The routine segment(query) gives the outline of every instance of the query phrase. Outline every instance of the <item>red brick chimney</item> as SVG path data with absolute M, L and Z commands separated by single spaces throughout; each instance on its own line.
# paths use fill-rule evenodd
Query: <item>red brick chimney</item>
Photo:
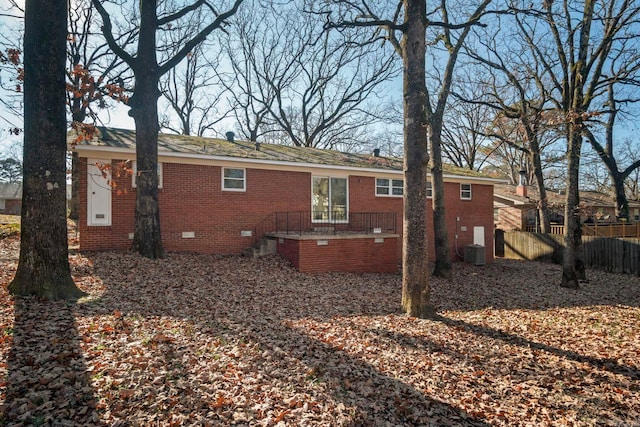
M 520 170 L 519 173 L 519 182 L 517 187 L 516 188 L 516 194 L 519 196 L 523 197 L 527 197 L 527 188 L 525 184 L 525 179 L 526 171 L 524 170 Z

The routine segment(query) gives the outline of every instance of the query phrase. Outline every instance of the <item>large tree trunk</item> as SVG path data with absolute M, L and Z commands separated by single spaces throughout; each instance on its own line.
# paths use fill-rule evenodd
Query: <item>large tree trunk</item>
M 404 128 L 404 163 L 405 189 L 404 202 L 402 307 L 409 316 L 424 318 L 435 317 L 435 308 L 431 305 L 430 296 L 426 231 L 426 219 L 427 207 L 426 203 L 428 166 L 426 104 L 425 63 L 425 0 L 404 0 L 405 16 L 405 29 L 402 41 L 403 64 Z
M 436 259 L 433 276 L 450 279 L 452 276 L 452 264 L 449 247 L 449 243 L 446 220 L 444 181 L 443 174 L 441 146 L 441 132 L 442 124 L 432 122 L 430 128 L 430 134 L 431 160 L 432 164 L 431 171 L 433 196 L 432 200 L 433 214 L 434 235 Z
M 27 0 L 25 6 L 24 64 L 25 70 L 24 93 L 24 170 L 22 208 L 20 257 L 15 277 L 9 286 L 9 291 L 15 295 L 34 295 L 46 299 L 75 299 L 85 294 L 76 287 L 72 279 L 69 266 L 66 215 L 66 101 L 65 73 L 67 22 L 67 0 Z
M 132 246 L 133 250 L 148 258 L 163 258 L 165 254 L 161 237 L 159 206 L 158 204 L 157 147 L 159 128 L 157 102 L 161 94 L 158 88 L 160 75 L 156 55 L 156 39 L 157 13 L 155 0 L 143 0 L 141 4 L 141 19 L 137 63 L 133 70 L 136 82 L 135 93 L 128 104 L 131 108 L 129 114 L 134 118 L 136 129 L 136 141 L 137 181 L 134 236 Z
M 584 265 L 581 258 L 581 229 L 579 203 L 579 187 L 578 183 L 579 175 L 579 165 L 582 137 L 575 130 L 569 132 L 568 166 L 567 186 L 564 217 L 564 235 L 565 247 L 563 257 L 562 279 L 561 286 L 575 289 L 579 289 L 579 280 L 584 278 L 584 271 L 580 272 L 580 265 L 584 270 Z
M 146 94 L 138 88 L 141 81 L 137 80 L 136 100 L 146 99 L 145 107 L 133 107 L 132 111 L 136 127 L 136 159 L 137 163 L 135 220 L 134 237 L 132 245 L 133 250 L 148 258 L 163 258 L 165 254 L 162 244 L 158 198 L 157 151 L 157 143 L 159 128 L 157 118 L 157 101 L 158 97 L 152 94 Z

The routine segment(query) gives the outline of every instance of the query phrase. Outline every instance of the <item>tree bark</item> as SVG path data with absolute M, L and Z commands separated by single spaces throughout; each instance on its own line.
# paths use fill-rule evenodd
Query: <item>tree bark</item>
M 433 196 L 432 200 L 433 214 L 434 236 L 436 259 L 433 276 L 450 279 L 452 276 L 452 264 L 449 247 L 449 242 L 446 221 L 445 199 L 441 144 L 442 125 L 441 121 L 432 120 L 430 131 L 430 136 L 429 141 L 431 149 L 431 171 Z
M 132 246 L 133 250 L 148 258 L 161 258 L 165 256 L 161 236 L 158 197 L 157 157 L 158 151 L 157 145 L 159 128 L 157 103 L 160 96 L 159 81 L 161 76 L 175 67 L 202 42 L 213 30 L 217 29 L 231 16 L 235 14 L 243 0 L 234 0 L 232 8 L 222 13 L 215 13 L 216 19 L 188 40 L 173 47 L 178 51 L 163 63 L 158 65 L 156 38 L 156 33 L 162 27 L 170 27 L 179 19 L 205 5 L 211 9 L 210 5 L 200 0 L 185 6 L 159 20 L 157 13 L 158 0 L 140 0 L 140 24 L 138 32 L 137 55 L 134 57 L 118 44 L 112 32 L 110 15 L 99 0 L 91 0 L 103 21 L 102 31 L 110 48 L 133 70 L 135 81 L 134 94 L 129 101 L 130 110 L 129 115 L 133 117 L 136 125 L 136 137 L 137 181 L 134 236 Z
M 572 123 L 570 126 L 568 145 L 567 180 L 567 189 L 565 202 L 564 221 L 564 233 L 565 247 L 563 257 L 561 286 L 566 288 L 579 289 L 579 280 L 584 279 L 584 271 L 581 273 L 579 269 L 580 265 L 584 270 L 584 264 L 581 258 L 581 229 L 579 203 L 579 167 L 582 138 L 576 128 L 578 126 Z
M 625 191 L 624 184 L 626 177 L 621 178 L 622 174 L 616 171 L 617 172 L 610 171 L 609 175 L 614 185 L 615 214 L 618 219 L 622 219 L 627 220 L 630 218 L 629 206 Z
M 427 177 L 428 169 L 427 134 L 425 66 L 425 16 L 426 4 L 425 0 L 404 0 L 405 18 L 405 28 L 401 44 L 403 60 L 404 135 L 404 163 L 405 191 L 404 202 L 403 251 L 402 259 L 403 267 L 402 302 L 403 309 L 409 316 L 423 318 L 435 317 L 435 308 L 431 305 L 430 294 L 428 265 L 426 213 Z
M 140 30 L 137 60 L 133 69 L 136 83 L 135 92 L 129 103 L 130 109 L 129 115 L 134 118 L 136 129 L 136 160 L 137 164 L 135 217 L 134 238 L 132 244 L 133 250 L 148 258 L 163 258 L 165 254 L 161 237 L 160 219 L 158 199 L 158 180 L 157 173 L 158 135 L 159 131 L 157 102 L 161 94 L 159 88 L 160 73 L 156 56 L 156 40 L 157 18 L 156 0 L 142 0 L 141 5 L 141 11 Z
M 537 135 L 533 135 L 534 140 L 530 140 L 530 156 L 532 165 L 533 165 L 539 197 L 537 208 L 540 221 L 540 232 L 546 234 L 550 233 L 550 220 L 547 195 L 546 194 L 546 189 L 544 185 L 544 178 L 539 144 L 537 139 Z
M 8 287 L 13 295 L 35 295 L 46 300 L 75 299 L 85 294 L 74 284 L 69 267 L 66 215 L 66 97 L 65 75 L 67 23 L 67 2 L 63 0 L 26 0 L 25 8 L 24 63 L 25 70 L 24 93 L 24 146 L 23 157 L 24 165 L 20 257 L 15 277 Z
M 579 172 L 583 130 L 585 126 L 584 115 L 587 111 L 589 96 L 585 97 L 585 77 L 587 73 L 587 61 L 589 52 L 592 48 L 590 37 L 591 27 L 594 17 L 595 0 L 588 0 L 584 3 L 577 59 L 570 71 L 570 79 L 571 95 L 565 104 L 570 106 L 567 117 L 567 140 L 568 144 L 567 179 L 567 192 L 565 206 L 565 245 L 561 286 L 575 289 L 579 289 L 579 280 L 586 280 L 586 271 L 584 262 L 582 258 L 582 234 L 579 205 Z

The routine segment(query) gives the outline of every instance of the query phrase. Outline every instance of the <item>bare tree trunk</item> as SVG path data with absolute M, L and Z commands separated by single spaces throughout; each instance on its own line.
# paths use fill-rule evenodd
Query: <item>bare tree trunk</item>
M 175 45 L 176 53 L 159 66 L 157 59 L 156 33 L 162 27 L 171 27 L 181 18 L 204 5 L 211 8 L 208 3 L 199 1 L 189 4 L 159 20 L 157 9 L 159 2 L 155 0 L 139 0 L 140 20 L 137 53 L 135 57 L 118 44 L 113 34 L 110 17 L 100 0 L 91 0 L 103 21 L 102 30 L 109 46 L 133 71 L 135 79 L 134 94 L 128 103 L 131 108 L 129 115 L 133 117 L 136 125 L 136 137 L 137 181 L 134 236 L 132 246 L 133 250 L 148 258 L 161 258 L 165 256 L 161 236 L 158 197 L 157 157 L 158 151 L 157 145 L 159 128 L 157 103 L 160 96 L 159 83 L 160 77 L 173 68 L 199 45 L 213 30 L 218 28 L 231 16 L 236 12 L 243 0 L 234 0 L 232 8 L 222 13 L 216 13 L 216 18 L 192 38 L 185 41 L 179 49 Z
M 144 91 L 139 89 L 140 81 L 138 79 L 136 97 L 142 104 L 138 107 L 133 107 L 132 112 L 136 127 L 136 159 L 137 163 L 135 221 L 134 236 L 132 246 L 133 250 L 148 258 L 162 258 L 166 255 L 162 244 L 158 198 L 157 151 L 157 140 L 159 129 L 157 118 L 157 105 L 158 95 L 144 93 Z
M 156 39 L 157 17 L 156 0 L 142 0 L 140 30 L 137 61 L 133 70 L 136 81 L 135 92 L 129 103 L 131 109 L 129 113 L 134 119 L 136 130 L 136 159 L 137 163 L 135 220 L 134 237 L 132 244 L 133 250 L 148 258 L 163 258 L 165 253 L 162 243 L 161 235 L 158 196 L 157 158 L 158 150 L 157 146 L 159 129 L 157 104 L 160 96 L 159 83 L 160 74 L 156 56 Z
M 531 162 L 533 165 L 539 197 L 537 209 L 540 220 L 540 232 L 546 234 L 550 233 L 550 219 L 546 189 L 544 185 L 544 180 L 539 145 L 536 139 L 535 143 L 532 141 L 530 149 L 531 151 Z
M 68 258 L 68 247 L 66 217 L 66 97 L 65 75 L 67 23 L 67 2 L 63 0 L 27 0 L 25 8 L 24 63 L 25 70 L 24 93 L 24 169 L 22 209 L 20 257 L 15 277 L 8 287 L 13 295 L 34 295 L 46 299 L 75 299 L 83 295 L 72 280 Z
M 401 43 L 403 56 L 404 134 L 404 158 L 405 182 L 403 242 L 403 270 L 402 307 L 409 316 L 424 318 L 435 317 L 435 308 L 431 305 L 430 296 L 426 231 L 426 206 L 428 162 L 429 158 L 427 150 L 426 86 L 425 81 L 425 14 L 426 4 L 425 0 L 404 0 L 405 16 L 405 29 Z
M 441 146 L 441 122 L 435 123 L 432 122 L 430 128 L 431 166 L 432 187 L 433 195 L 432 201 L 433 211 L 434 236 L 436 256 L 436 260 L 433 275 L 437 277 L 450 279 L 452 276 L 452 264 L 449 247 L 449 243 L 446 220 L 444 181 L 443 174 Z
M 570 130 L 569 135 L 568 166 L 567 187 L 564 216 L 564 232 L 565 248 L 563 256 L 563 262 L 561 287 L 579 289 L 579 280 L 584 277 L 584 273 L 580 274 L 577 268 L 580 265 L 584 266 L 581 260 L 580 252 L 581 242 L 581 230 L 579 204 L 579 190 L 578 186 L 579 172 L 579 166 L 582 137 L 574 130 Z
M 629 210 L 629 206 L 625 191 L 624 184 L 624 178 L 622 179 L 618 176 L 614 178 L 612 175 L 611 180 L 614 184 L 615 213 L 616 217 L 620 219 L 628 220 L 630 216 Z M 618 172 L 616 172 L 615 175 L 623 175 Z M 610 177 L 612 174 L 610 172 Z

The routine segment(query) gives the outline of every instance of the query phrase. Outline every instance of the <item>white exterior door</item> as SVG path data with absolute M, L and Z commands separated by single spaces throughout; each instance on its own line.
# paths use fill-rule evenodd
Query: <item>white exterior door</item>
M 96 165 L 98 163 L 105 163 L 105 160 L 100 160 L 88 159 L 87 172 L 87 189 L 88 213 L 87 224 L 90 226 L 111 226 L 111 198 L 110 175 L 109 171 L 106 171 L 106 177 L 103 173 Z

